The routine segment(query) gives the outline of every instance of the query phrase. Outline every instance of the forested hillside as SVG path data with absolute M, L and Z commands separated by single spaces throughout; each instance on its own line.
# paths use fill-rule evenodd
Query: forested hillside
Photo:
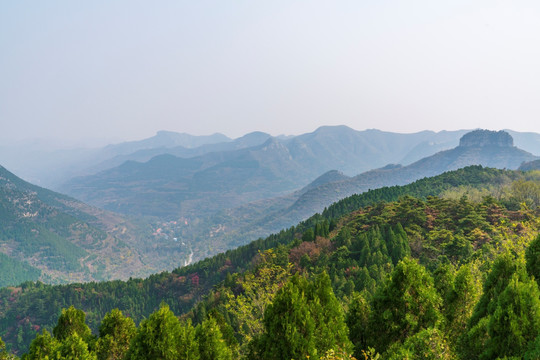
M 346 177 L 335 172 L 323 175 L 304 188 L 287 195 L 246 204 L 239 207 L 226 209 L 213 216 L 192 222 L 178 229 L 181 237 L 196 240 L 195 259 L 213 255 L 211 250 L 215 251 L 215 244 L 225 244 L 219 249 L 222 251 L 242 245 L 257 237 L 262 237 L 298 223 L 345 197 L 386 186 L 405 185 L 422 178 L 435 176 L 445 172 L 472 165 L 488 166 L 501 169 L 516 169 L 523 162 L 536 157 L 513 146 L 512 138 L 508 133 L 480 130 L 464 134 L 458 147 L 422 159 L 408 166 L 392 165 L 362 173 L 354 177 Z M 212 240 L 212 250 L 207 246 L 208 238 Z
M 131 276 L 144 276 L 167 268 L 171 269 L 172 254 L 177 258 L 187 258 L 189 251 L 170 241 L 161 243 L 160 251 L 155 249 L 150 225 L 142 221 L 132 221 L 128 218 L 92 207 L 67 196 L 27 183 L 4 168 L 0 166 L 0 271 L 0 286 L 16 285 L 26 280 L 39 280 L 49 283 L 58 283 L 116 279 L 127 279 Z
M 45 333 L 34 341 L 47 341 L 57 351 L 65 351 L 74 340 L 93 352 L 101 351 L 108 330 L 102 330 L 105 314 L 117 307 L 137 323 L 157 311 L 131 332 L 134 337 L 129 350 L 131 358 L 144 358 L 141 352 L 149 342 L 164 341 L 176 354 L 188 333 L 198 351 L 208 347 L 205 339 L 215 337 L 225 339 L 223 351 L 235 358 L 321 358 L 328 351 L 351 353 L 361 359 L 363 351 L 395 358 L 417 351 L 431 351 L 469 358 L 464 355 L 469 352 L 478 356 L 489 348 L 471 349 L 481 336 L 486 345 L 491 335 L 488 325 L 494 315 L 490 312 L 478 315 L 484 330 L 480 332 L 469 320 L 481 305 L 482 286 L 489 287 L 490 277 L 485 276 L 502 259 L 510 263 L 527 286 L 534 288 L 525 272 L 524 251 L 537 233 L 540 225 L 538 210 L 540 192 L 537 174 L 496 170 L 471 167 L 414 183 L 406 187 L 384 188 L 346 199 L 299 225 L 272 236 L 184 268 L 138 280 L 57 286 L 29 283 L 1 290 L 0 297 L 4 309 L 0 323 L 1 336 L 11 348 L 19 353 L 28 351 L 28 344 L 43 330 L 53 331 L 53 340 Z M 79 333 L 76 339 L 56 335 L 60 330 L 54 330 L 61 309 L 72 305 L 85 311 L 87 323 L 98 339 Z M 149 339 L 152 329 L 164 321 L 171 326 L 168 339 Z M 179 325 L 170 311 L 178 315 L 184 314 Z M 459 337 L 465 331 L 470 340 Z M 335 334 L 330 337 L 326 323 Z M 298 325 L 294 319 L 306 319 Z M 205 330 L 215 334 L 202 336 Z M 120 317 L 117 312 L 107 317 Z

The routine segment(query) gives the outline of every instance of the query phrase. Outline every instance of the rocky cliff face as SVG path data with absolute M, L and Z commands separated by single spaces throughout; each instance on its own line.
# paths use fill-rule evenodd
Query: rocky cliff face
M 512 136 L 508 132 L 503 131 L 475 130 L 464 135 L 460 140 L 459 147 L 513 147 L 513 140 Z

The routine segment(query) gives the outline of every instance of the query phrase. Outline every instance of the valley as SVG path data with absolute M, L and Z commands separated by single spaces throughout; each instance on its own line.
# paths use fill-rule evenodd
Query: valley
M 70 189 L 95 205 L 30 184 L 1 167 L 2 238 L 1 245 L 3 274 L 0 295 L 0 336 L 14 353 L 36 358 L 36 342 L 59 331 L 55 322 L 71 305 L 74 312 L 83 310 L 89 333 L 98 333 L 105 316 L 116 308 L 141 325 L 159 313 L 179 316 L 186 331 L 199 332 L 213 320 L 220 324 L 214 336 L 222 336 L 225 346 L 220 350 L 236 358 L 252 358 L 251 349 L 257 349 L 258 357 L 271 358 L 263 342 L 273 333 L 264 320 L 289 287 L 322 286 L 332 296 L 330 312 L 339 310 L 330 321 L 343 328 L 343 336 L 337 342 L 339 351 L 361 358 L 364 350 L 390 357 L 403 351 L 389 345 L 397 341 L 414 341 L 400 336 L 379 341 L 375 325 L 362 341 L 351 331 L 363 321 L 377 322 L 378 311 L 366 318 L 355 310 L 359 306 L 374 309 L 380 305 L 376 299 L 388 284 L 384 279 L 405 267 L 428 273 L 426 282 L 442 299 L 436 310 L 445 316 L 452 305 L 431 278 L 437 279 L 445 265 L 458 282 L 459 271 L 480 271 L 478 260 L 485 261 L 482 272 L 487 273 L 508 250 L 522 255 L 540 231 L 540 179 L 536 170 L 537 156 L 516 147 L 510 133 L 478 130 L 462 135 L 456 147 L 430 155 L 407 165 L 391 164 L 354 175 L 333 168 L 310 181 L 308 175 L 327 168 L 321 163 L 308 171 L 309 162 L 293 157 L 292 137 L 283 142 L 269 137 L 261 145 L 182 158 L 169 154 L 158 155 L 141 164 L 130 160 L 119 166 L 88 177 L 72 179 Z M 464 321 L 447 319 L 449 325 L 434 327 L 456 357 L 475 350 L 462 345 L 455 329 L 466 325 Z M 55 335 L 49 341 L 50 351 L 68 352 L 63 339 Z M 302 345 L 296 350 L 305 355 L 331 349 L 316 343 L 313 348 Z M 103 334 L 96 340 L 82 339 L 82 348 L 94 353 L 92 341 L 106 341 Z M 199 335 L 195 341 L 200 350 L 207 346 Z M 136 339 L 123 351 L 135 351 Z M 470 314 L 479 295 L 467 307 Z M 306 312 L 315 311 L 307 299 Z M 476 274 L 477 285 L 486 278 Z M 415 333 L 420 334 L 427 328 L 418 328 Z M 471 328 L 466 335 L 476 336 Z

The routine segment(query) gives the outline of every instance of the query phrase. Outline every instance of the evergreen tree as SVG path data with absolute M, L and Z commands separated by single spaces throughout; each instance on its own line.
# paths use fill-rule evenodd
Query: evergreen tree
M 526 266 L 528 274 L 536 280 L 540 285 L 540 235 L 538 235 L 529 245 L 526 251 Z
M 260 358 L 267 360 L 298 359 L 303 359 L 307 356 L 314 358 L 316 354 L 314 333 L 315 329 L 315 321 L 310 315 L 306 297 L 307 283 L 306 279 L 298 275 L 294 275 L 278 292 L 275 297 L 272 304 L 268 306 L 265 312 L 263 321 L 265 329 L 265 332 L 259 342 L 260 351 Z
M 403 341 L 425 328 L 437 326 L 442 318 L 440 311 L 441 299 L 434 286 L 433 279 L 425 269 L 415 261 L 410 259 L 401 260 L 393 271 L 389 280 L 374 295 L 370 322 L 371 344 L 374 344 L 379 352 L 383 352 L 388 346 L 397 341 Z
M 385 359 L 392 360 L 419 360 L 423 359 L 428 360 L 434 359 L 449 360 L 456 359 L 456 356 L 449 347 L 443 333 L 435 328 L 427 328 L 410 337 L 402 344 L 399 342 L 395 343 L 387 352 Z
M 492 359 L 507 356 L 513 356 L 522 357 L 530 344 L 534 342 L 535 338 L 539 335 L 540 325 L 540 294 L 537 284 L 533 280 L 527 279 L 523 281 L 519 279 L 518 275 L 514 273 L 507 287 L 498 298 L 497 306 L 493 314 L 489 319 L 488 328 L 489 339 L 480 358 L 483 359 Z
M 197 326 L 195 334 L 196 339 L 199 345 L 199 350 L 200 360 L 232 360 L 232 352 L 223 339 L 220 329 L 215 319 L 210 317 Z
M 444 299 L 444 314 L 446 318 L 446 324 L 445 328 L 447 336 L 454 345 L 458 338 L 466 331 L 468 322 L 473 312 L 474 308 L 480 297 L 482 290 L 480 276 L 476 267 L 472 264 L 467 264 L 461 266 L 456 273 L 453 283 L 445 294 Z
M 73 306 L 71 306 L 67 309 L 63 309 L 57 324 L 53 330 L 53 334 L 56 339 L 61 342 L 70 336 L 76 334 L 85 342 L 89 342 L 92 338 L 91 329 L 85 324 L 86 314 L 81 310 L 77 309 Z
M 97 360 L 96 356 L 88 350 L 88 346 L 86 342 L 80 337 L 78 333 L 74 332 L 62 341 L 59 347 L 60 359 L 65 360 Z
M 330 278 L 325 271 L 309 283 L 308 294 L 307 298 L 310 314 L 313 318 L 315 322 L 315 345 L 320 355 L 330 349 L 340 349 L 349 352 L 352 350 L 352 345 L 348 337 L 348 329 L 345 322 L 345 316 L 343 310 L 332 289 Z
M 467 328 L 460 338 L 458 343 L 462 358 L 478 358 L 485 350 L 486 345 L 490 338 L 488 326 L 490 321 L 490 317 L 494 314 L 497 308 L 500 296 L 506 288 L 514 274 L 522 281 L 526 281 L 527 275 L 524 269 L 525 266 L 517 260 L 508 252 L 498 256 L 493 263 L 492 268 L 483 286 L 483 293 L 475 307 L 468 323 Z
M 0 337 L 0 360 L 15 360 L 16 358 L 15 356 L 11 354 L 6 350 L 6 346 L 3 340 Z
M 347 315 L 346 321 L 349 331 L 349 337 L 354 346 L 354 356 L 357 358 L 361 358 L 361 350 L 368 350 L 368 341 L 367 341 L 370 329 L 369 326 L 369 320 L 371 311 L 370 306 L 366 299 L 360 294 L 356 293 L 352 298 Z
M 150 315 L 150 317 L 141 323 L 137 332 L 131 343 L 126 359 L 138 360 L 151 359 L 159 359 L 168 360 L 179 359 L 179 339 L 180 325 L 179 321 L 170 309 L 168 305 L 162 304 L 159 310 Z
M 309 281 L 298 275 L 293 276 L 277 294 L 272 304 L 267 308 L 264 318 L 265 332 L 259 341 L 261 359 L 302 359 L 306 357 L 316 358 L 331 349 L 341 349 L 350 352 L 352 345 L 348 338 L 348 330 L 344 320 L 343 311 L 332 290 L 330 279 L 326 273 L 322 273 L 313 280 Z
M 116 360 L 123 359 L 129 348 L 130 343 L 136 332 L 136 327 L 132 319 L 128 317 L 124 317 L 121 311 L 117 309 L 113 309 L 110 313 L 106 314 L 102 321 L 99 330 L 99 338 L 96 344 L 96 352 L 98 360 Z
M 60 343 L 45 329 L 42 334 L 36 336 L 32 342 L 30 348 L 29 352 L 22 357 L 23 360 L 50 360 L 57 359 L 57 353 L 59 349 Z
M 195 329 L 192 325 L 191 320 L 188 321 L 180 325 L 179 338 L 179 347 L 178 349 L 179 359 L 186 360 L 197 360 L 200 358 L 199 353 L 199 346 L 196 339 L 196 333 Z

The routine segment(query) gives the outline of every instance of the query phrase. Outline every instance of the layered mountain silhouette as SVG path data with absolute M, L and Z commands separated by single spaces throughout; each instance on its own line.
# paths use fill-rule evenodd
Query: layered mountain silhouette
M 356 193 L 384 186 L 403 185 L 425 177 L 430 177 L 449 171 L 472 165 L 504 169 L 516 169 L 524 162 L 531 161 L 539 157 L 513 146 L 513 139 L 506 131 L 497 132 L 485 130 L 477 130 L 465 134 L 460 140 L 459 146 L 453 149 L 439 152 L 434 155 L 427 157 L 407 166 L 393 166 L 365 172 L 350 179 L 323 184 L 303 194 L 289 210 L 287 215 L 302 218 L 308 213 L 319 212 L 326 206 L 340 199 Z
M 212 152 L 231 151 L 261 145 L 272 136 L 261 132 L 254 132 L 233 140 L 222 134 L 199 136 L 168 131 L 159 131 L 156 135 L 146 139 L 126 142 L 94 148 L 69 146 L 65 148 L 57 142 L 50 142 L 35 140 L 0 146 L 0 162 L 26 180 L 62 192 L 62 184 L 75 177 L 92 175 L 105 170 L 116 167 L 129 160 L 140 162 L 145 162 L 156 156 L 166 154 L 187 158 L 199 156 Z M 443 150 L 450 149 L 458 145 L 459 139 L 467 130 L 434 132 L 426 131 L 409 134 L 400 134 L 375 130 L 358 131 L 344 126 L 324 126 L 311 133 L 294 136 L 279 136 L 275 138 L 286 144 L 293 155 L 302 158 L 316 166 L 321 165 L 312 179 L 325 172 L 334 169 L 342 171 L 349 176 L 383 166 L 388 163 L 399 163 L 407 165 Z M 540 134 L 508 131 L 513 136 L 517 146 L 534 154 L 540 154 Z M 69 143 L 74 143 L 68 139 L 64 140 Z
M 209 215 L 223 209 L 236 207 L 249 202 L 280 196 L 305 186 L 325 172 L 335 169 L 347 175 L 353 175 L 400 159 L 422 143 L 428 141 L 434 144 L 447 144 L 456 134 L 448 132 L 435 133 L 426 131 L 414 134 L 402 134 L 388 133 L 376 130 L 356 131 L 345 126 L 320 127 L 312 133 L 281 139 L 262 133 L 252 133 L 232 141 L 211 144 L 189 149 L 183 147 L 144 149 L 131 154 L 116 156 L 98 165 L 94 169 L 109 168 L 94 175 L 75 178 L 57 189 L 97 206 L 124 213 L 174 218 L 185 216 L 192 218 Z M 107 168 L 121 162 L 119 166 Z M 138 160 L 123 162 L 127 159 Z M 416 156 L 410 153 L 409 158 Z
M 224 241 L 230 241 L 232 246 L 237 246 L 245 242 L 286 228 L 305 219 L 337 201 L 351 195 L 386 186 L 404 185 L 423 178 L 472 165 L 504 169 L 517 169 L 521 164 L 539 158 L 514 146 L 512 137 L 505 131 L 476 130 L 466 134 L 461 138 L 458 146 L 453 149 L 439 152 L 407 166 L 391 165 L 365 172 L 353 177 L 340 176 L 334 181 L 324 181 L 326 175 L 300 190 L 277 198 L 244 205 L 235 209 L 227 210 L 212 218 L 207 219 L 205 225 L 201 225 L 200 230 L 218 226 L 223 230 L 221 234 Z M 204 232 L 194 232 L 193 237 L 205 237 Z M 242 219 L 241 223 L 236 219 Z
M 538 157 L 516 147 L 509 132 L 479 130 L 461 134 L 453 149 L 441 151 L 406 165 L 394 164 L 403 160 L 410 161 L 426 151 L 449 146 L 458 132 L 395 134 L 376 130 L 356 131 L 346 127 L 322 127 L 312 133 L 291 137 L 274 138 L 268 134 L 256 132 L 234 140 L 218 135 L 203 139 L 180 137 L 175 133 L 159 132 L 155 139 L 108 148 L 108 162 L 119 161 L 121 165 L 110 168 L 104 163 L 96 164 L 107 169 L 95 174 L 74 179 L 63 186 L 64 191 L 93 205 L 130 215 L 146 215 L 168 220 L 187 219 L 178 236 L 194 248 L 182 247 L 180 242 L 164 237 L 158 242 L 151 235 L 150 229 L 121 215 L 101 210 L 69 197 L 28 183 L 0 166 L 0 263 L 31 279 L 39 278 L 49 281 L 97 280 L 111 278 L 120 278 L 172 268 L 182 262 L 191 250 L 196 251 L 195 259 L 246 243 L 251 240 L 296 224 L 338 200 L 353 194 L 385 186 L 408 184 L 416 180 L 471 165 L 524 170 L 538 167 Z M 148 159 L 144 162 L 134 161 L 126 158 Z
M 71 177 L 92 174 L 99 170 L 119 165 L 123 162 L 122 157 L 130 154 L 152 150 L 156 152 L 153 156 L 167 152 L 167 149 L 178 147 L 190 149 L 216 143 L 226 143 L 232 140 L 220 133 L 206 136 L 196 136 L 184 133 L 178 133 L 166 131 L 159 131 L 156 135 L 146 139 L 109 145 L 99 148 L 71 148 L 63 149 L 47 142 L 37 141 L 28 141 L 8 146 L 0 147 L 0 162 L 26 180 L 50 188 L 54 188 Z M 107 162 L 115 158 L 120 158 L 119 162 L 114 162 L 109 166 Z

